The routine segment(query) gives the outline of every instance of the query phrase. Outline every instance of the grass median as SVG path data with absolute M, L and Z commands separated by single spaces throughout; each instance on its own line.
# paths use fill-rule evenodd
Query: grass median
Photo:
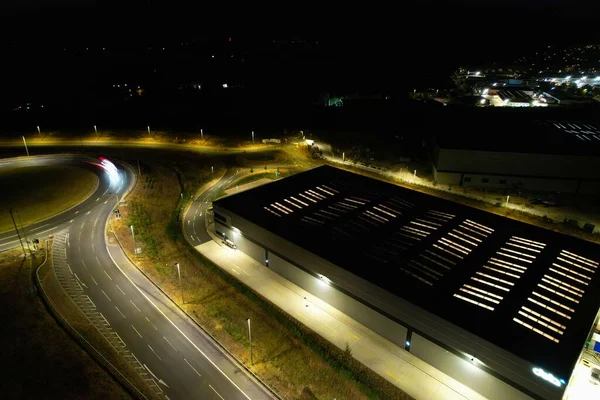
M 353 360 L 348 352 L 343 352 L 322 339 L 318 335 L 302 326 L 229 275 L 200 256 L 184 242 L 180 236 L 171 237 L 165 226 L 172 217 L 172 210 L 178 207 L 181 189 L 180 183 L 202 178 L 202 167 L 147 164 L 146 174 L 152 175 L 153 186 L 145 185 L 143 177 L 127 200 L 128 205 L 121 207 L 122 219 L 114 222 L 116 232 L 129 255 L 152 280 L 174 299 L 226 348 L 250 368 L 285 399 L 362 399 L 373 398 L 406 399 L 410 398 L 385 380 Z M 133 244 L 128 225 L 136 222 L 136 240 L 143 251 L 137 258 L 132 255 Z M 249 316 L 252 320 L 254 363 L 251 367 L 246 320 Z M 175 262 L 180 263 L 184 290 L 185 305 L 181 303 L 181 295 Z
M 23 261 L 21 252 L 14 250 L 0 253 L 0 319 L 2 323 L 0 334 L 3 349 L 2 354 L 3 371 L 2 380 L 2 397 L 9 399 L 43 398 L 48 399 L 131 399 L 128 393 L 118 384 L 81 349 L 47 312 L 42 302 L 34 290 L 31 272 L 36 270 L 43 260 L 44 253 L 40 250 L 32 264 L 30 259 Z
M 52 216 L 74 206 L 87 198 L 96 187 L 98 179 L 95 174 L 82 168 L 67 166 L 46 166 L 42 167 L 23 167 L 0 171 L 0 186 L 2 190 L 2 196 L 0 196 L 0 232 L 15 229 L 8 210 L 12 208 L 16 211 L 15 218 L 18 225 L 28 225 Z

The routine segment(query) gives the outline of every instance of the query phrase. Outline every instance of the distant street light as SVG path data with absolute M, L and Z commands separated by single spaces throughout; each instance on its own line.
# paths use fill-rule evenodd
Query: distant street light
M 251 325 L 251 320 L 252 319 L 248 318 L 246 320 L 248 324 L 249 339 L 250 347 L 250 351 L 251 365 L 253 365 L 253 359 L 252 344 Z
M 201 131 L 201 138 L 203 141 L 203 129 L 199 130 Z
M 211 171 L 214 175 L 214 166 L 211 166 Z
M 416 177 L 417 170 L 415 168 L 414 173 L 414 177 Z
M 24 144 L 26 151 L 28 157 L 29 155 L 28 149 L 27 147 L 26 140 L 24 136 L 22 136 Z
M 177 268 L 179 279 L 181 291 L 181 294 L 182 304 L 185 304 L 184 297 L 182 282 L 181 277 L 180 269 L 180 265 L 177 261 L 175 264 Z
M 508 207 L 510 195 L 507 195 L 505 207 Z
M 345 152 L 342 152 L 342 161 L 345 162 Z
M 252 133 L 252 142 L 254 145 L 255 140 L 254 139 L 254 131 L 252 131 L 251 135 Z
M 38 126 L 37 125 L 37 130 L 39 135 L 41 135 L 40 127 Z
M 150 127 L 151 126 L 147 126 L 148 134 L 150 135 L 151 134 Z
M 94 125 L 95 134 L 97 135 L 98 134 L 97 127 L 98 126 Z

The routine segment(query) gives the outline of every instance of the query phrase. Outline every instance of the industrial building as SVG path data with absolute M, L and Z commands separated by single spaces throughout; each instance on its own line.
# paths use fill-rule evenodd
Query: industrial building
M 321 167 L 214 201 L 215 228 L 218 234 L 234 242 L 241 251 L 429 364 L 490 399 L 561 399 L 586 342 L 591 340 L 600 305 L 600 249 L 597 245 L 387 183 L 328 166 Z
M 462 121 L 456 124 L 449 124 L 448 133 L 436 133 L 431 156 L 434 182 L 441 184 L 494 189 L 515 189 L 519 190 L 590 194 L 600 194 L 600 127 L 594 122 L 575 120 L 552 120 L 516 121 L 511 118 L 494 118 L 489 120 L 481 119 L 476 122 Z

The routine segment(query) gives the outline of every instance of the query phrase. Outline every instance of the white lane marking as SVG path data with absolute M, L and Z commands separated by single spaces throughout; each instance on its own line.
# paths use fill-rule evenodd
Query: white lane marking
M 90 302 L 93 306 L 95 308 L 96 308 L 95 304 L 93 302 L 89 297 L 89 296 L 86 295 L 86 296 Z
M 107 277 L 112 281 L 112 279 L 108 273 L 104 270 L 103 270 Z
M 78 211 L 75 211 L 75 214 L 78 214 L 79 213 L 79 209 Z
M 108 300 L 112 302 L 112 301 L 108 295 L 103 291 L 105 290 L 101 290 L 102 292 Z
M 148 317 L 145 317 L 148 322 L 152 325 L 155 330 L 158 330 L 158 328 L 153 324 L 152 323 Z
M 88 286 L 78 277 L 77 273 L 74 273 L 74 274 L 76 278 L 82 286 L 83 285 L 87 290 Z
M 164 386 L 169 387 L 163 380 L 158 378 L 149 368 L 146 364 L 143 364 L 143 365 L 154 378 L 159 381 L 159 383 L 163 384 Z M 148 346 L 152 349 L 150 350 L 154 351 L 149 345 Z M 166 395 L 164 396 L 168 398 Z M 158 358 L 158 355 L 157 356 Z M 160 357 L 159 358 L 160 360 Z
M 132 300 L 130 300 L 131 303 L 140 313 L 141 311 L 137 306 Z
M 81 228 L 79 229 L 83 230 L 85 222 L 85 219 L 83 223 L 82 221 Z
M 180 333 L 189 343 L 209 361 L 232 385 L 241 392 L 246 399 L 251 400 L 251 398 L 227 375 L 184 333 L 174 322 L 170 320 L 162 310 L 141 290 L 121 268 L 115 261 L 106 245 L 106 249 L 114 264 L 120 271 L 130 282 L 149 303 Z
M 69 248 L 70 246 L 70 235 L 71 234 L 67 233 L 66 237 L 66 241 Z
M 91 238 L 93 241 L 94 237 L 95 230 L 92 230 Z
M 108 200 L 107 200 L 103 203 L 106 204 L 107 204 Z
M 98 219 L 99 217 L 97 217 L 94 223 L 94 227 L 95 229 L 98 221 Z
M 95 257 L 99 265 L 101 266 L 101 262 L 99 260 L 97 256 Z
M 160 357 L 148 343 L 148 346 L 151 350 L 156 356 L 158 359 L 162 361 L 162 359 Z
M 99 201 L 100 199 L 100 197 L 95 200 L 95 201 Z
M 199 216 L 202 216 L 203 213 L 201 212 L 200 211 Z
M 223 400 L 225 399 L 212 387 L 209 383 L 209 387 Z
M 163 336 L 164 340 L 173 348 L 173 350 L 177 352 L 177 350 L 165 336 Z
M 32 229 L 29 231 L 35 231 L 47 226 L 51 224 L 46 224 Z
M 115 307 L 119 313 L 124 317 L 122 318 L 126 318 L 126 317 L 116 305 Z
M 131 326 L 134 330 L 140 337 L 141 339 L 142 337 L 142 336 L 136 328 L 132 325 Z
M 92 242 L 92 249 L 94 253 L 95 251 L 95 246 Z
M 122 295 L 126 295 L 126 293 L 118 286 L 120 285 L 116 285 L 116 287 L 124 294 Z
M 188 225 L 192 222 L 190 220 L 187 221 Z
M 196 374 L 200 377 L 203 376 L 187 361 L 188 360 L 184 358 L 184 361 L 193 369 Z
M 92 275 L 90 274 L 91 279 L 93 280 L 96 285 L 98 285 L 97 281 L 96 281 Z
M 73 219 L 72 219 L 68 222 L 71 223 L 75 220 Z
M 69 264 L 67 264 L 67 266 L 71 274 L 73 275 L 73 272 Z
M 91 210 L 87 212 L 86 215 L 89 215 L 91 212 Z

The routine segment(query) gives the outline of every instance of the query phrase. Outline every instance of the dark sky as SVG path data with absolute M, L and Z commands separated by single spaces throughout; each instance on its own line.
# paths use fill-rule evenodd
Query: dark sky
M 404 58 L 409 62 L 415 58 L 425 58 L 428 62 L 453 56 L 467 59 L 471 55 L 481 58 L 482 54 L 518 56 L 537 45 L 600 42 L 600 1 L 546 0 L 401 0 L 382 3 L 364 2 L 280 2 L 264 5 L 254 2 L 222 1 L 199 1 L 184 3 L 168 1 L 147 2 L 127 0 L 109 5 L 91 0 L 5 0 L 0 7 L 3 22 L 0 26 L 0 44 L 23 41 L 36 43 L 108 45 L 134 43 L 151 43 L 157 41 L 186 38 L 195 35 L 250 37 L 284 37 L 293 34 L 318 38 L 344 50 L 367 56 L 371 54 L 384 55 L 389 58 Z

